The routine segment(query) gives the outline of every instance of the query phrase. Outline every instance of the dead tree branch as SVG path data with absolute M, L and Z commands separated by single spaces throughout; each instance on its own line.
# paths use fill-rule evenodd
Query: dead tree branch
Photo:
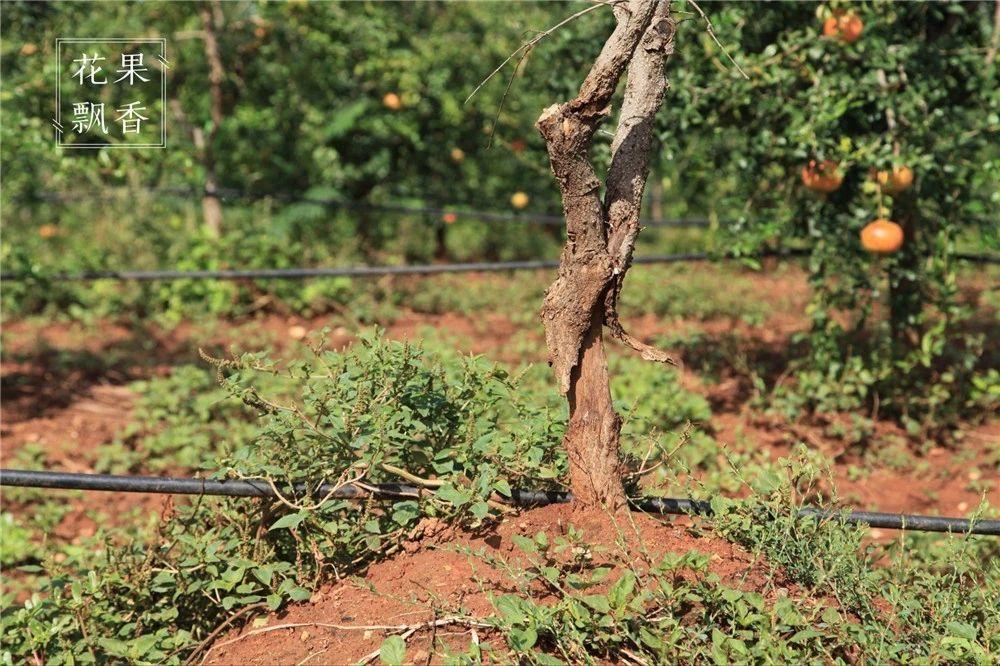
M 538 32 L 534 37 L 519 46 L 484 79 L 475 88 L 464 101 L 466 105 L 477 93 L 486 84 L 514 59 L 518 57 L 518 64 L 523 60 L 524 56 L 542 40 L 569 23 L 597 9 L 606 4 L 614 4 L 610 2 L 605 3 L 601 2 L 586 8 L 570 16 L 549 28 Z
M 713 25 L 708 17 L 695 0 L 686 0 L 701 16 L 705 20 L 707 33 L 737 70 L 745 79 L 749 80 L 749 75 L 745 72 L 728 51 L 722 44 L 715 33 Z

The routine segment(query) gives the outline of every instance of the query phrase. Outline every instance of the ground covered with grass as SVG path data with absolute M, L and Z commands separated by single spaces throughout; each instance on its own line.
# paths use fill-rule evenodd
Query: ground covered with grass
M 349 660 L 547 663 L 776 660 L 990 662 L 999 650 L 997 545 L 992 538 L 901 534 L 795 520 L 793 511 L 802 503 L 963 516 L 996 516 L 1000 498 L 1000 425 L 983 411 L 946 432 L 917 432 L 871 411 L 810 409 L 796 394 L 795 356 L 810 292 L 792 264 L 761 272 L 735 267 L 639 267 L 623 308 L 628 326 L 645 340 L 667 347 L 682 361 L 678 369 L 652 366 L 613 349 L 612 368 L 633 492 L 715 499 L 718 516 L 710 521 L 636 516 L 633 524 L 609 526 L 601 516 L 574 516 L 563 506 L 510 514 L 499 502 L 511 487 L 562 488 L 566 465 L 558 445 L 566 417 L 543 359 L 543 340 L 534 307 L 549 276 L 539 273 L 358 282 L 356 306 L 314 316 L 274 306 L 235 319 L 21 318 L 4 325 L 3 467 L 306 480 L 401 481 L 399 470 L 434 483 L 438 496 L 388 503 L 315 502 L 305 497 L 276 502 L 3 490 L 4 660 L 66 663 L 107 657 L 150 662 L 278 660 L 290 663 L 338 663 Z M 969 274 L 962 286 L 987 323 L 997 307 L 986 276 Z

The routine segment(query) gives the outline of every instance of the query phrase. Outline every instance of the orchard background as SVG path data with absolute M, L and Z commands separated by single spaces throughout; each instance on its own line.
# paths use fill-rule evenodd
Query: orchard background
M 497 7 L 466 4 L 414 7 L 287 2 L 271 4 L 223 3 L 205 17 L 191 4 L 110 5 L 97 10 L 77 4 L 16 6 L 6 15 L 6 96 L 5 263 L 9 270 L 68 271 L 90 268 L 283 266 L 399 259 L 512 259 L 550 255 L 555 229 L 526 234 L 518 225 L 480 224 L 451 225 L 440 216 L 391 216 L 289 201 L 298 198 L 419 205 L 438 208 L 561 212 L 540 139 L 532 126 L 539 109 L 568 95 L 588 62 L 609 19 L 593 11 L 524 51 L 480 93 L 464 101 L 476 86 L 539 25 L 553 26 L 570 10 L 566 5 L 526 3 L 512 20 L 497 20 Z M 983 385 L 983 337 L 961 326 L 968 313 L 957 300 L 955 251 L 998 247 L 998 105 L 996 52 L 990 3 L 789 4 L 767 12 L 737 3 L 713 5 L 714 28 L 747 77 L 729 62 L 689 7 L 679 18 L 691 35 L 671 65 L 672 91 L 660 117 L 651 188 L 651 217 L 706 217 L 714 222 L 706 245 L 747 254 L 772 247 L 806 247 L 812 298 L 808 357 L 797 374 L 805 407 L 829 410 L 875 406 L 915 428 L 942 426 L 997 392 L 995 374 Z M 166 36 L 176 65 L 168 76 L 169 147 L 161 151 L 54 151 L 50 124 L 53 42 L 63 33 L 108 33 Z M 8 312 L 37 312 L 52 304 L 87 309 L 152 305 L 155 309 L 228 311 L 235 306 L 231 285 L 162 287 L 130 304 L 53 288 L 24 294 L 8 285 Z M 894 219 L 906 230 L 901 251 L 876 259 L 857 242 L 860 229 L 879 216 Z M 218 238 L 193 208 L 208 179 L 230 199 Z M 838 163 L 844 182 L 834 193 L 818 193 L 805 188 L 799 174 L 811 161 Z M 824 20 L 847 12 L 863 21 L 861 37 L 850 43 L 823 34 Z M 872 170 L 912 169 L 914 185 L 894 196 L 876 186 Z M 329 285 L 310 285 L 289 296 L 293 307 L 329 308 Z M 207 24 L 216 37 L 223 78 L 212 85 L 204 41 Z M 192 140 L 192 127 L 211 137 L 211 166 Z M 220 120 L 214 131 L 211 88 L 218 87 Z M 156 194 L 161 189 L 191 191 L 187 197 Z M 606 159 L 608 142 L 598 140 L 597 160 Z
M 344 570 L 360 574 L 429 519 L 475 525 L 497 515 L 488 498 L 512 487 L 566 487 L 565 410 L 548 367 L 538 313 L 550 275 L 539 272 L 418 278 L 63 283 L 52 276 L 89 270 L 273 268 L 555 258 L 565 239 L 561 224 L 532 224 L 534 216 L 563 216 L 559 191 L 535 123 L 544 108 L 573 97 L 615 23 L 610 8 L 583 2 L 464 3 L 289 2 L 5 3 L 0 19 L 2 273 L 28 279 L 3 282 L 3 466 L 122 473 L 239 475 L 299 481 L 351 468 L 357 458 L 376 467 L 376 481 L 399 481 L 390 468 L 445 484 L 442 501 L 397 503 L 381 514 L 345 504 L 311 510 L 225 502 L 180 506 L 181 520 L 152 501 L 3 491 L 4 660 L 47 660 L 82 654 L 167 662 L 200 655 L 221 623 L 302 603 Z M 873 661 L 989 659 L 997 653 L 995 543 L 873 538 L 830 526 L 809 533 L 788 511 L 803 502 L 950 515 L 996 516 L 1000 475 L 1000 272 L 995 264 L 967 264 L 958 256 L 1000 253 L 1000 96 L 997 3 L 831 2 L 818 3 L 672 2 L 677 28 L 665 101 L 657 116 L 643 219 L 704 221 L 701 226 L 651 226 L 639 236 L 636 255 L 704 251 L 737 259 L 708 265 L 638 266 L 628 273 L 620 312 L 630 332 L 678 358 L 677 368 L 648 365 L 608 345 L 629 492 L 748 497 L 745 504 L 711 527 L 720 537 L 767 558 L 803 588 L 802 624 L 749 621 L 740 602 L 699 587 L 706 620 L 722 628 L 710 647 L 689 624 L 669 646 L 641 642 L 638 618 L 630 619 L 646 659 L 737 658 L 742 621 L 753 624 L 758 659 L 840 659 L 859 650 Z M 57 37 L 164 37 L 167 45 L 166 149 L 59 150 L 51 127 Z M 568 631 L 521 607 L 499 630 L 508 656 L 540 661 Z M 856 633 L 804 608 L 830 590 L 862 625 Z M 569 654 L 622 659 L 596 618 Z M 307 432 L 316 413 L 335 413 L 340 404 L 352 413 L 321 437 Z M 596 133 L 591 157 L 602 174 L 609 167 L 612 135 Z M 152 564 L 144 545 L 155 538 L 178 544 Z M 947 552 L 955 561 L 948 584 L 934 578 Z M 869 602 L 880 593 L 895 606 L 888 620 Z M 795 249 L 805 256 L 778 261 L 757 254 Z M 744 521 L 763 512 L 775 519 L 762 529 Z M 349 455 L 329 442 L 363 442 Z M 805 625 L 823 636 L 792 637 Z M 419 341 L 423 353 L 390 340 Z

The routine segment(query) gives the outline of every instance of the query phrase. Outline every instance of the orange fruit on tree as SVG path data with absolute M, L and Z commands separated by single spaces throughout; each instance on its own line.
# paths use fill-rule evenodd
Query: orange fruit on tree
M 19 53 L 23 56 L 30 56 L 35 54 L 38 50 L 37 45 L 29 42 L 22 45 Z
M 803 184 L 810 190 L 827 193 L 835 191 L 840 187 L 843 181 L 843 175 L 839 168 L 839 164 L 829 159 L 819 163 L 811 159 L 807 166 L 803 168 L 801 176 Z
M 442 215 L 442 220 L 447 224 L 454 224 L 458 219 L 456 214 L 451 212 L 447 212 Z
M 400 110 L 402 107 L 402 100 L 395 92 L 389 92 L 383 98 L 383 105 L 391 110 Z
M 829 38 L 833 38 L 844 43 L 853 43 L 859 39 L 863 31 L 864 23 L 856 14 L 852 13 L 835 12 L 835 14 L 824 21 L 823 28 L 823 35 Z
M 823 28 L 823 36 L 830 38 L 834 38 L 838 36 L 839 30 L 839 22 L 837 17 L 829 17 L 824 21 Z
M 914 178 L 913 170 L 906 166 L 893 167 L 892 172 L 886 171 L 879 171 L 876 175 L 876 180 L 883 192 L 894 194 L 904 191 L 912 185 Z
M 902 228 L 895 222 L 885 219 L 876 219 L 863 228 L 860 235 L 861 243 L 865 250 L 877 254 L 891 254 L 899 250 L 903 243 L 904 237 Z
M 465 158 L 465 154 L 463 150 L 455 146 L 450 152 L 451 159 L 456 163 L 461 163 Z
M 864 25 L 862 20 L 855 14 L 851 13 L 847 13 L 840 17 L 838 22 L 839 34 L 839 40 L 845 43 L 853 43 L 859 39 L 862 33 Z
M 524 191 L 519 191 L 512 194 L 510 201 L 512 206 L 518 209 L 526 208 L 530 200 L 529 196 Z
M 58 233 L 58 227 L 53 224 L 42 224 L 38 230 L 39 236 L 46 239 L 55 237 Z

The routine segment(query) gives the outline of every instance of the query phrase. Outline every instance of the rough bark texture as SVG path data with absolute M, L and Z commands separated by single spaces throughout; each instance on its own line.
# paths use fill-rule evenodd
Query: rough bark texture
M 652 360 L 669 361 L 665 355 L 631 338 L 620 325 L 615 307 L 624 276 L 630 264 L 638 226 L 641 199 L 647 177 L 653 118 L 662 101 L 666 84 L 663 73 L 664 60 L 673 50 L 674 24 L 666 1 L 633 0 L 615 5 L 616 25 L 574 100 L 546 108 L 536 125 L 546 142 L 551 165 L 561 191 L 567 227 L 567 241 L 561 257 L 559 275 L 546 294 L 542 310 L 550 363 L 569 403 L 570 420 L 565 439 L 571 470 L 571 488 L 579 508 L 601 507 L 615 513 L 626 509 L 619 449 L 620 418 L 613 408 L 603 347 L 603 328 L 606 324 L 613 335 Z M 607 176 L 606 199 L 600 200 L 600 181 L 588 156 L 591 141 L 602 120 L 610 114 L 610 104 L 620 79 L 627 69 L 628 78 L 618 126 L 612 146 L 612 163 Z

